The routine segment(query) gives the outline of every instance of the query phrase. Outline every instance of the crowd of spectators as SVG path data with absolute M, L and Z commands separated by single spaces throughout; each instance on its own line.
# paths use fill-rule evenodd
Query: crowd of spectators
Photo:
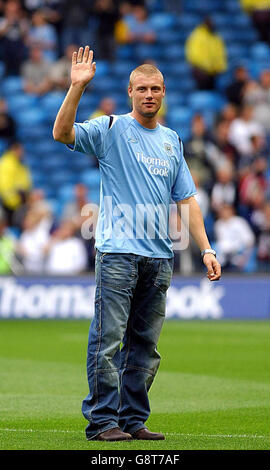
M 251 78 L 246 66 L 238 64 L 224 93 L 227 102 L 216 115 L 213 123 L 209 125 L 203 113 L 196 113 L 192 120 L 190 138 L 184 142 L 185 156 L 197 188 L 197 200 L 201 208 L 212 245 L 216 247 L 223 270 L 245 271 L 251 260 L 256 258 L 256 269 L 270 270 L 270 191 L 269 172 L 270 150 L 270 68 L 262 71 L 257 79 Z M 5 65 L 5 75 L 22 75 L 25 94 L 41 96 L 52 90 L 67 90 L 70 83 L 70 65 L 72 53 L 79 45 L 92 44 L 98 58 L 114 62 L 117 45 L 142 43 L 151 44 L 157 40 L 156 33 L 149 20 L 146 1 L 79 0 L 75 2 L 68 0 L 23 0 L 0 0 L 0 59 Z M 88 203 L 88 188 L 82 184 L 75 185 L 73 201 L 66 205 L 60 220 L 56 219 L 44 193 L 33 185 L 30 172 L 23 160 L 24 148 L 16 139 L 16 127 L 5 100 L 0 97 L 0 138 L 7 138 L 10 143 L 9 147 L 0 157 L 0 274 L 21 272 L 59 274 L 77 274 L 94 268 L 94 240 L 84 240 L 79 231 L 84 219 L 81 215 L 81 208 Z M 198 90 L 216 90 L 216 77 L 227 70 L 226 46 L 215 30 L 212 18 L 206 18 L 188 37 L 185 46 L 186 59 L 191 65 Z M 90 119 L 105 114 L 109 115 L 115 112 L 116 106 L 114 98 L 107 94 L 86 119 Z M 198 250 L 191 240 L 191 250 L 194 270 L 199 266 Z M 244 7 L 252 15 L 256 28 L 261 14 L 255 14 L 248 3 L 243 1 Z M 160 122 L 166 124 L 166 105 L 160 112 Z M 267 44 L 268 38 L 266 32 L 262 32 L 263 39 Z

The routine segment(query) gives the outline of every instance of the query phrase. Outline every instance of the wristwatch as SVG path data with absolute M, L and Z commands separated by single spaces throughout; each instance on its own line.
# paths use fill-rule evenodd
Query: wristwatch
M 216 258 L 216 251 L 212 249 L 206 249 L 202 251 L 201 252 L 201 257 L 203 258 L 205 254 L 209 253 L 214 255 Z

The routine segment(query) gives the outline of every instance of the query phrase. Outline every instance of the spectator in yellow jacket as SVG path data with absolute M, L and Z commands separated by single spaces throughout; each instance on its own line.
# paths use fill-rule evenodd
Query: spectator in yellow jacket
M 14 142 L 6 152 L 5 152 L 0 159 L 0 201 L 6 215 L 9 226 L 12 222 L 12 216 L 14 212 L 24 201 L 27 194 L 31 188 L 31 176 L 28 168 L 22 161 L 24 152 L 23 147 L 19 142 Z
M 252 18 L 254 25 L 258 32 L 260 36 L 261 41 L 270 43 L 270 0 L 240 0 L 243 10 L 250 14 Z
M 186 59 L 193 66 L 193 75 L 197 83 L 198 88 L 204 90 L 210 90 L 215 88 L 215 77 L 219 74 L 226 71 L 227 67 L 226 49 L 222 38 L 216 33 L 214 24 L 210 18 L 206 18 L 203 23 L 195 28 L 187 39 L 185 46 Z

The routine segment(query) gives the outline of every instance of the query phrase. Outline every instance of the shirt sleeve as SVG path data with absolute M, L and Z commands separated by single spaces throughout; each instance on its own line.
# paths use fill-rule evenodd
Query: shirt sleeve
M 87 154 L 94 155 L 98 158 L 102 158 L 103 154 L 104 144 L 104 138 L 109 128 L 109 116 L 105 115 L 92 120 L 81 123 L 74 123 L 75 136 L 75 140 L 74 145 L 67 145 L 70 150 L 74 151 L 78 151 Z
M 171 192 L 171 196 L 174 201 L 177 202 L 192 196 L 197 193 L 195 185 L 186 161 L 184 157 L 183 149 L 183 145 L 179 138 L 180 144 L 180 164 L 178 170 Z

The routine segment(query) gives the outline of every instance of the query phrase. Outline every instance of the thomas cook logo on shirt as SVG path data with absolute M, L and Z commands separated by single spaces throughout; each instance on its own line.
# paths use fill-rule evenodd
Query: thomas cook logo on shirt
M 168 156 L 172 156 L 173 154 L 172 145 L 170 143 L 166 143 L 165 141 L 164 146 L 164 148 L 166 153 Z

